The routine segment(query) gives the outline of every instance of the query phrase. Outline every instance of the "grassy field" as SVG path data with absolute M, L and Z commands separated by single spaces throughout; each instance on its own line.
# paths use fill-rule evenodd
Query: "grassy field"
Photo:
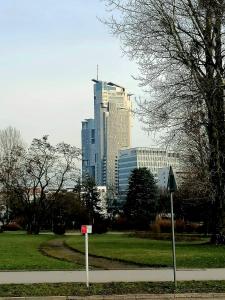
M 171 242 L 138 238 L 122 234 L 107 234 L 103 235 L 89 235 L 89 253 L 99 256 L 141 264 L 153 267 L 171 267 L 172 263 Z M 50 240 L 58 238 L 52 235 L 32 235 L 13 233 L 2 233 L 0 236 L 0 270 L 61 270 L 80 269 L 84 267 L 74 258 L 74 263 L 49 257 L 43 254 L 40 250 L 40 246 Z M 193 242 L 176 242 L 177 264 L 177 268 L 208 268 L 225 267 L 225 246 L 216 246 L 208 244 L 204 242 Z M 70 247 L 84 252 L 84 237 L 80 235 L 75 236 L 66 236 L 62 237 Z M 66 255 L 60 258 L 66 258 Z
M 76 266 L 72 263 L 58 260 L 45 256 L 43 256 L 39 250 L 40 244 L 54 237 L 51 235 L 31 235 L 15 233 L 0 233 L 0 270 L 39 270 L 62 269 L 72 269 Z
M 154 267 L 167 267 L 172 266 L 171 241 L 163 241 L 137 238 L 124 235 L 107 235 L 90 235 L 89 240 L 89 253 L 96 255 L 115 259 L 119 259 L 148 265 Z M 225 246 L 217 246 L 208 244 L 204 241 L 194 242 L 176 242 L 177 266 L 179 268 L 210 268 L 225 267 Z M 74 236 L 66 239 L 66 243 L 70 246 L 80 251 L 84 251 L 84 241 L 82 236 Z
M 9 297 L 49 296 L 77 296 L 100 295 L 109 295 L 136 294 L 157 294 L 174 293 L 174 287 L 173 283 L 159 282 L 138 282 L 134 283 L 117 283 L 91 284 L 88 290 L 84 284 L 74 283 L 46 284 L 35 284 L 17 285 L 13 284 L 7 285 L 0 285 L 0 296 Z M 176 290 L 176 294 L 183 293 L 225 293 L 225 281 L 191 281 L 189 282 L 179 282 Z

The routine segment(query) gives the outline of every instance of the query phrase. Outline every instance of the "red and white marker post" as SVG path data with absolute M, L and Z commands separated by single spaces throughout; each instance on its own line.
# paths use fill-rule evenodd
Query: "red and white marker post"
M 92 225 L 82 225 L 81 228 L 81 233 L 85 235 L 85 256 L 86 272 L 86 286 L 89 287 L 89 270 L 88 253 L 88 234 L 92 233 Z

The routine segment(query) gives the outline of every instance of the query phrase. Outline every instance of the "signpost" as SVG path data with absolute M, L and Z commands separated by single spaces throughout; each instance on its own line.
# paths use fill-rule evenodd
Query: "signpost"
M 171 211 L 171 218 L 172 236 L 172 242 L 173 260 L 174 278 L 174 282 L 175 288 L 177 287 L 176 276 L 176 260 L 175 243 L 174 225 L 174 221 L 173 204 L 173 194 L 177 189 L 177 187 L 175 177 L 171 166 L 170 166 L 168 178 L 168 181 L 167 188 L 170 193 Z
M 86 272 L 86 286 L 89 287 L 89 270 L 88 253 L 88 234 L 92 233 L 92 225 L 82 225 L 81 228 L 81 233 L 85 235 L 85 256 Z

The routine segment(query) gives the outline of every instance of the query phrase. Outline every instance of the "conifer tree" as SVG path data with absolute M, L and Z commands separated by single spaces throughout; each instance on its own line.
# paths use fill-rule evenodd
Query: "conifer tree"
M 157 205 L 157 201 L 158 193 L 157 188 L 154 177 L 150 171 L 146 168 L 135 168 L 131 173 L 129 180 L 129 187 L 126 202 L 124 206 L 124 213 L 127 218 L 130 225 L 136 229 L 142 229 L 147 228 L 150 223 L 155 219 Z

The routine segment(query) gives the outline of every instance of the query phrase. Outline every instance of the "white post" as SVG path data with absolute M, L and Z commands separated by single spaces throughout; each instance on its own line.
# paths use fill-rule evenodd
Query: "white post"
M 86 286 L 89 287 L 89 272 L 88 257 L 88 233 L 85 233 L 85 248 L 86 264 Z
M 177 287 L 176 276 L 176 259 L 175 246 L 175 242 L 174 225 L 174 221 L 173 204 L 173 192 L 170 193 L 171 207 L 171 218 L 172 234 L 172 242 L 173 258 L 173 264 L 174 278 L 174 282 L 175 288 Z

